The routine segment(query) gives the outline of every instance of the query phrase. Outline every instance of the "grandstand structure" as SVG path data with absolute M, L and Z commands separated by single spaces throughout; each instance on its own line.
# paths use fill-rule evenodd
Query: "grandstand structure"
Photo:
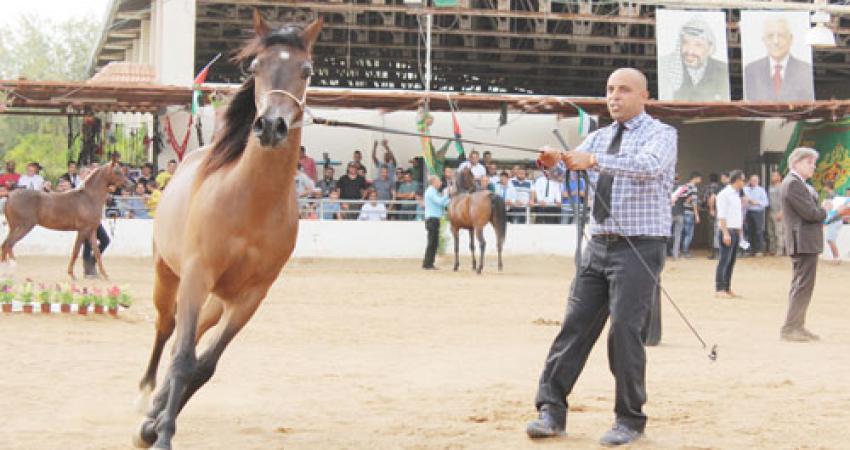
M 627 2 L 603 0 L 335 0 L 324 1 L 256 0 L 112 0 L 101 37 L 93 53 L 90 66 L 91 75 L 111 61 L 128 61 L 153 64 L 161 84 L 186 85 L 197 71 L 220 52 L 226 55 L 251 36 L 251 10 L 258 7 L 270 21 L 305 23 L 321 15 L 326 24 L 315 50 L 317 71 L 311 85 L 321 87 L 421 90 L 423 86 L 427 16 L 432 16 L 432 88 L 436 90 L 493 93 L 529 93 L 546 95 L 601 96 L 601 83 L 614 67 L 633 66 L 648 74 L 654 94 L 656 73 L 655 10 L 661 7 L 682 7 L 726 10 L 733 100 L 741 98 L 741 57 L 738 18 L 742 9 L 824 10 L 832 14 L 831 24 L 838 46 L 813 52 L 817 99 L 845 98 L 843 83 L 850 71 L 850 7 L 843 1 L 813 3 L 809 1 L 637 1 Z M 210 82 L 238 83 L 245 71 L 222 58 L 208 78 Z

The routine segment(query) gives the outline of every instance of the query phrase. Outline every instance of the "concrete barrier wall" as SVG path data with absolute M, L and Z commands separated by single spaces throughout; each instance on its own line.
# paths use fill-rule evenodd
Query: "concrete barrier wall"
M 424 252 L 426 233 L 423 222 L 396 222 L 319 221 L 301 220 L 295 255 L 300 257 L 351 258 L 421 258 Z M 576 230 L 573 225 L 519 225 L 509 224 L 503 255 L 531 255 L 538 254 L 572 256 L 575 250 Z M 152 256 L 152 220 L 135 220 L 119 219 L 113 225 L 110 220 L 104 223 L 113 240 L 107 252 L 110 256 L 148 257 Z M 16 255 L 70 255 L 76 233 L 54 231 L 37 227 L 15 246 Z M 845 226 L 840 233 L 838 243 L 842 258 L 848 259 L 850 248 L 850 226 Z M 489 226 L 484 230 L 487 243 L 487 254 L 495 255 L 496 241 L 493 229 Z M 469 234 L 461 231 L 460 250 L 462 255 L 468 255 Z M 452 253 L 453 247 L 450 232 L 445 230 L 446 251 Z

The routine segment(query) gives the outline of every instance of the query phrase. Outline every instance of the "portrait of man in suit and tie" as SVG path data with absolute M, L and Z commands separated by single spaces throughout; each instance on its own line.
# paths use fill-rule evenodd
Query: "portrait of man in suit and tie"
M 749 62 L 744 65 L 744 99 L 751 101 L 811 101 L 815 99 L 811 55 L 811 48 L 803 42 L 803 32 L 795 32 L 795 28 L 800 28 L 793 19 L 803 18 L 803 29 L 808 30 L 808 17 L 806 12 L 801 16 L 796 13 L 760 13 L 763 17 L 759 44 L 755 44 L 750 28 L 750 40 L 742 34 L 744 60 Z M 749 27 L 755 20 L 745 21 L 745 15 L 742 11 L 742 33 L 745 26 Z M 746 58 L 755 54 L 764 54 L 762 58 Z
M 659 11 L 657 39 L 663 48 L 662 41 L 675 42 L 675 47 L 659 60 L 659 100 L 704 101 L 730 101 L 728 65 L 726 55 L 725 24 L 724 12 L 666 11 L 665 15 Z M 676 36 L 666 36 L 667 32 L 662 30 L 675 30 Z M 668 27 L 667 22 L 673 22 Z

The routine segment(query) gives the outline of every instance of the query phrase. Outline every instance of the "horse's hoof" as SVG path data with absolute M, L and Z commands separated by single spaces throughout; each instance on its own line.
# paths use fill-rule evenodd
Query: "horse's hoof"
M 154 420 L 146 417 L 142 422 L 139 428 L 139 431 L 133 435 L 133 445 L 137 448 L 150 448 L 156 440 L 157 436 L 154 427 Z

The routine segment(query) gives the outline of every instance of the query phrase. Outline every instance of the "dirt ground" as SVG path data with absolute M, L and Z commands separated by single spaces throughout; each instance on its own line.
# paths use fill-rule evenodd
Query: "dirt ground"
M 505 258 L 505 272 L 500 274 L 489 264 L 482 277 L 471 274 L 466 260 L 461 272 L 424 272 L 415 260 L 295 260 L 290 263 L 251 322 L 224 355 L 214 379 L 193 398 L 179 419 L 175 449 L 451 449 L 592 448 L 613 420 L 613 380 L 608 371 L 604 339 L 597 345 L 571 398 L 568 437 L 548 442 L 530 442 L 524 435 L 525 422 L 536 415 L 532 403 L 540 368 L 564 311 L 564 300 L 573 269 L 571 259 L 550 257 Z M 709 342 L 719 344 L 719 360 L 712 362 L 665 300 L 663 345 L 648 350 L 648 434 L 635 448 L 847 448 L 850 437 L 850 376 L 850 331 L 845 290 L 848 267 L 822 264 L 808 324 L 823 340 L 815 344 L 792 344 L 778 341 L 790 276 L 790 261 L 783 257 L 740 260 L 732 285 L 744 298 L 720 301 L 712 298 L 714 263 L 703 258 L 668 263 L 663 278 L 666 288 Z M 120 320 L 103 317 L 0 315 L 0 449 L 126 449 L 140 419 L 131 408 L 153 338 L 153 310 L 150 299 L 152 273 L 150 260 L 105 258 L 114 282 L 128 285 L 137 302 Z M 64 257 L 20 257 L 16 277 L 47 281 L 64 281 Z

